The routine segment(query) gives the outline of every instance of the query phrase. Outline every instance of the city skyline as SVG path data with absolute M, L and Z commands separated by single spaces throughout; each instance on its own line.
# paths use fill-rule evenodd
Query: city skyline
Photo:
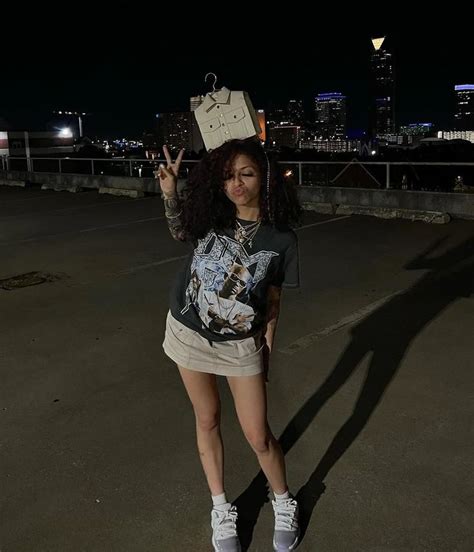
M 143 23 L 143 28 L 130 25 L 125 30 L 116 24 L 112 31 L 127 38 L 120 49 L 116 48 L 111 30 L 99 32 L 98 22 L 94 20 L 79 48 L 67 48 L 55 37 L 43 39 L 45 49 L 54 48 L 54 62 L 24 66 L 8 56 L 4 61 L 0 94 L 0 116 L 16 128 L 43 129 L 54 120 L 52 111 L 62 109 L 83 111 L 91 114 L 84 121 L 84 134 L 138 136 L 142 131 L 153 127 L 155 113 L 189 111 L 189 98 L 211 91 L 211 84 L 203 82 L 205 74 L 210 71 L 218 75 L 217 85 L 248 92 L 255 107 L 269 111 L 271 101 L 284 105 L 291 99 L 303 100 L 308 113 L 317 94 L 339 90 L 347 99 L 348 130 L 359 130 L 368 128 L 371 38 L 387 35 L 387 48 L 394 53 L 397 89 L 397 126 L 421 121 L 432 122 L 440 128 L 451 128 L 456 107 L 454 85 L 474 82 L 471 59 L 474 50 L 469 37 L 460 27 L 438 26 L 387 29 L 380 25 L 365 24 L 349 30 L 329 29 L 311 33 L 310 22 L 300 23 L 297 29 L 284 29 L 293 40 L 270 42 L 260 49 L 249 39 L 243 44 L 228 44 L 226 49 L 211 47 L 211 37 L 198 38 L 199 48 L 191 48 L 191 38 L 186 36 L 169 47 L 169 42 L 161 42 Z

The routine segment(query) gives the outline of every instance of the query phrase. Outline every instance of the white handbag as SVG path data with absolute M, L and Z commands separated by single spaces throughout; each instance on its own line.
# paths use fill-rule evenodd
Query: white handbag
M 223 86 L 222 88 L 206 94 L 204 101 L 194 112 L 205 146 L 207 150 L 214 149 L 231 139 L 243 139 L 260 134 L 261 131 L 254 108 L 247 93 L 243 91 L 232 91 Z

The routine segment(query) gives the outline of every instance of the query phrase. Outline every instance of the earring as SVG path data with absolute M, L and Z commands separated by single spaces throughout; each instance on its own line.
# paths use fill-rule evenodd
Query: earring
M 271 223 L 273 224 L 273 214 L 271 210 L 270 193 L 270 163 L 267 155 L 265 151 L 265 156 L 267 164 L 266 191 L 267 198 L 266 196 L 267 208 L 268 216 Z

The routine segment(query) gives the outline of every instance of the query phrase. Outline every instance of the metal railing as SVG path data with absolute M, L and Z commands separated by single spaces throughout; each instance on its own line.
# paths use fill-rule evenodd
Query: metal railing
M 280 164 L 295 177 L 297 183 L 302 186 L 338 186 L 356 188 L 416 190 L 451 192 L 457 185 L 474 186 L 474 162 L 416 162 L 400 161 L 394 162 L 376 161 L 281 161 Z M 144 178 L 153 176 L 153 172 L 162 160 L 114 158 L 26 157 L 4 156 L 2 160 L 2 170 L 84 175 L 100 175 Z M 183 178 L 187 175 L 191 166 L 198 160 L 182 160 Z
M 153 171 L 157 169 L 158 162 L 147 159 L 105 158 L 45 157 L 28 157 L 4 156 L 2 159 L 2 170 L 15 170 L 31 172 L 45 172 L 61 174 L 105 175 L 112 176 L 127 176 L 138 177 L 153 176 Z M 186 161 L 186 163 L 192 163 L 197 161 Z

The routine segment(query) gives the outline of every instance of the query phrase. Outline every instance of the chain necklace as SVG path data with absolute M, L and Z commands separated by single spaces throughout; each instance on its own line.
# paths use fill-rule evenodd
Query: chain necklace
M 252 247 L 253 239 L 258 231 L 261 224 L 261 219 L 248 225 L 244 226 L 237 220 L 236 221 L 237 229 L 236 227 L 235 237 L 243 246 L 248 242 L 250 247 Z

